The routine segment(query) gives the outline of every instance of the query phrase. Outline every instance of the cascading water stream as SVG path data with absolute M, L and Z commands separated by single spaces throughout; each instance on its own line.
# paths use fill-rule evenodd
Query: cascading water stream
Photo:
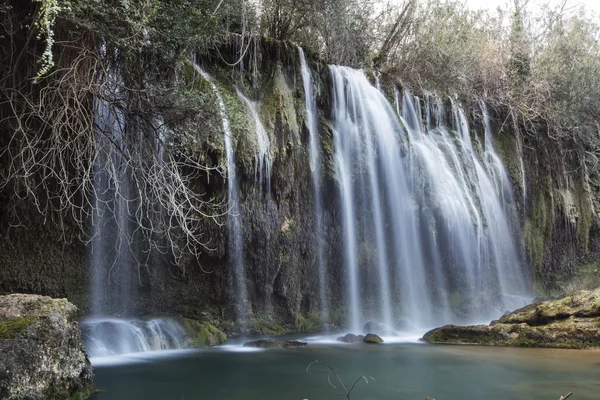
M 270 143 L 269 136 L 260 120 L 258 113 L 258 103 L 250 100 L 236 87 L 237 94 L 247 105 L 250 111 L 255 124 L 255 128 L 258 151 L 256 161 L 256 171 L 255 171 L 259 185 L 265 184 L 268 192 L 270 192 L 271 182 L 271 166 Z
M 236 291 L 237 315 L 238 321 L 241 325 L 242 331 L 245 331 L 246 327 L 247 306 L 246 305 L 246 282 L 243 249 L 242 229 L 240 199 L 235 154 L 233 149 L 232 134 L 228 117 L 223 99 L 218 89 L 209 75 L 196 64 L 193 65 L 196 70 L 211 86 L 217 97 L 223 128 L 226 153 L 228 178 L 227 180 L 230 209 L 228 217 L 228 228 L 229 236 L 228 247 L 230 259 L 230 269 L 233 279 Z M 259 157 L 260 163 L 257 164 L 261 174 L 260 182 L 262 182 L 263 165 L 264 166 L 268 187 L 270 187 L 270 166 L 267 155 L 268 153 L 268 144 L 260 147 L 261 142 L 259 137 L 259 150 L 261 150 Z M 238 95 L 242 95 L 238 90 Z M 263 128 L 262 132 L 266 135 Z
M 317 251 L 317 260 L 320 306 L 322 311 L 321 320 L 325 323 L 329 323 L 329 307 L 327 298 L 324 253 L 324 246 L 323 205 L 321 181 L 322 168 L 321 167 L 321 158 L 316 116 L 317 115 L 316 104 L 316 100 L 313 96 L 313 86 L 311 72 L 307 64 L 303 49 L 298 47 L 300 57 L 304 91 L 305 95 L 306 123 L 309 132 L 310 140 L 310 164 L 313 180 L 314 207 L 316 226 L 316 234 L 315 238 Z
M 452 104 L 453 131 L 445 127 L 442 101 L 434 96 L 432 105 L 427 100 L 423 114 L 421 100 L 404 91 L 401 110 L 399 95 L 396 91 L 396 112 L 380 90 L 373 86 L 362 71 L 332 65 L 334 159 L 342 200 L 341 214 L 349 312 L 348 323 L 350 330 L 357 331 L 367 318 L 378 318 L 387 326 L 402 330 L 408 326 L 424 328 L 448 322 L 465 322 L 489 319 L 499 316 L 506 310 L 524 305 L 528 284 L 522 261 L 514 243 L 511 219 L 513 200 L 507 173 L 493 147 L 487 112 L 483 106 L 485 147 L 479 154 L 474 147 L 466 115 L 459 105 Z M 372 248 L 377 254 L 376 271 L 368 272 L 372 268 L 363 253 L 364 248 Z M 375 273 L 380 281 L 377 290 L 369 290 L 369 273 Z M 373 297 L 377 297 L 379 313 L 373 310 Z M 392 327 L 393 318 L 404 322 Z
M 106 315 L 130 316 L 133 312 L 131 305 L 137 283 L 133 267 L 136 263 L 134 238 L 137 220 L 132 214 L 134 207 L 132 180 L 130 174 L 131 155 L 136 141 L 128 142 L 126 119 L 122 110 L 119 97 L 122 81 L 118 68 L 109 70 L 109 78 L 105 95 L 94 99 L 97 136 L 99 149 L 94 165 L 92 229 L 90 310 L 93 315 L 81 321 L 81 326 L 87 351 L 92 358 L 155 350 L 182 348 L 185 344 L 186 333 L 177 321 L 165 318 L 136 319 L 111 317 Z M 163 145 L 157 142 L 157 153 L 163 158 Z M 139 131 L 139 144 L 145 141 L 143 132 Z
M 186 332 L 176 320 L 165 318 L 157 318 L 146 320 L 111 318 L 89 318 L 81 321 L 82 333 L 88 354 L 91 358 L 116 356 L 141 352 L 177 349 L 185 348 L 188 344 Z

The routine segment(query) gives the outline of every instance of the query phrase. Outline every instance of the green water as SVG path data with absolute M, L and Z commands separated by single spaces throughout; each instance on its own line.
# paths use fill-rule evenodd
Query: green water
M 316 359 L 331 364 L 348 386 L 361 374 L 375 379 L 368 383 L 359 382 L 350 399 L 408 400 L 432 397 L 438 400 L 468 400 L 472 399 L 501 400 L 519 399 L 536 400 L 554 400 L 569 392 L 573 392 L 572 400 L 600 400 L 600 352 L 538 349 L 521 349 L 405 344 L 362 345 L 316 345 L 303 349 L 248 352 L 236 352 L 214 349 L 181 353 L 164 353 L 159 356 L 138 356 L 135 363 L 100 366 L 95 367 L 96 381 L 101 393 L 95 396 L 94 400 L 147 400 L 162 399 L 185 400 L 235 399 L 254 400 L 289 399 L 295 400 L 320 399 L 341 392 L 327 385 L 327 369 L 317 366 L 307 375 L 306 366 Z

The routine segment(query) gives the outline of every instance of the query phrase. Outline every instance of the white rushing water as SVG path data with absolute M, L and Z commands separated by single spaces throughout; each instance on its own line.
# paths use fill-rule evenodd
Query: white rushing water
M 224 102 L 221 94 L 209 75 L 196 64 L 193 65 L 196 70 L 211 86 L 217 97 L 224 134 L 228 178 L 227 179 L 229 206 L 230 208 L 228 216 L 228 231 L 229 235 L 228 242 L 230 273 L 233 277 L 233 285 L 235 286 L 236 296 L 237 317 L 244 331 L 245 329 L 247 311 L 246 306 L 246 284 L 243 251 L 242 226 L 240 211 L 240 200 L 235 153 L 233 149 L 232 134 Z M 267 181 L 267 186 L 270 187 L 270 164 L 268 164 L 268 145 L 263 145 L 263 147 L 258 149 L 262 152 L 258 156 L 261 161 L 257 163 L 258 170 L 263 171 L 262 167 L 264 164 Z M 262 171 L 261 173 L 259 182 L 262 182 Z M 252 104 L 246 99 L 252 109 Z M 261 125 L 263 134 L 266 135 Z M 238 95 L 242 95 L 238 90 Z
M 316 99 L 313 94 L 313 88 L 312 75 L 310 69 L 307 64 L 305 55 L 302 48 L 298 47 L 301 64 L 301 68 L 305 98 L 306 124 L 309 132 L 310 140 L 310 164 L 313 181 L 314 207 L 316 226 L 315 238 L 317 253 L 317 263 L 320 305 L 322 312 L 321 318 L 323 322 L 329 322 L 326 277 L 325 271 L 324 248 L 323 203 L 321 181 L 321 176 L 322 172 L 320 146 L 317 125 L 317 116 Z
M 98 151 L 94 164 L 94 191 L 93 195 L 94 209 L 92 216 L 91 277 L 91 309 L 94 314 L 105 313 L 108 296 L 115 298 L 126 310 L 128 292 L 126 264 L 131 257 L 128 238 L 132 236 L 128 203 L 131 198 L 127 163 L 125 157 L 129 150 L 127 146 L 125 118 L 119 103 L 120 88 L 122 84 L 121 73 L 116 67 L 109 70 L 109 78 L 103 97 L 96 97 L 94 101 L 97 133 Z
M 82 320 L 80 324 L 87 352 L 91 358 L 118 356 L 142 352 L 183 348 L 187 346 L 187 336 L 185 331 L 177 321 L 167 318 L 155 318 L 146 320 L 101 317 L 97 318 L 90 318 Z
M 443 102 L 433 95 L 428 99 L 423 110 L 422 100 L 405 91 L 400 104 L 400 94 L 396 93 L 395 110 L 379 89 L 371 84 L 363 72 L 344 67 L 332 66 L 334 159 L 340 189 L 348 318 L 348 325 L 353 332 L 359 332 L 367 320 L 381 321 L 379 331 L 392 330 L 403 331 L 433 326 L 449 322 L 479 321 L 499 317 L 505 311 L 526 304 L 528 284 L 511 225 L 514 215 L 514 203 L 508 175 L 493 147 L 487 110 L 482 102 L 485 146 L 480 152 L 472 144 L 479 141 L 470 129 L 466 115 L 459 105 L 453 103 L 450 111 L 452 127 L 447 127 Z
M 138 221 L 134 215 L 136 202 L 130 169 L 131 151 L 142 151 L 133 147 L 147 141 L 142 130 L 137 131 L 139 138 L 128 141 L 129 128 L 120 103 L 120 88 L 123 82 L 117 67 L 109 70 L 109 79 L 103 96 L 94 99 L 98 150 L 94 165 L 92 231 L 90 276 L 90 308 L 92 317 L 82 322 L 82 327 L 86 329 L 86 347 L 91 357 L 117 356 L 122 354 L 174 348 L 179 348 L 183 332 L 175 321 L 163 319 L 139 320 L 133 319 L 123 320 L 106 315 L 133 315 L 132 302 L 139 285 L 135 271 L 137 267 L 135 233 Z M 163 144 L 158 141 L 152 146 L 162 160 L 164 154 Z M 166 139 L 162 130 L 162 120 L 158 117 L 157 122 L 160 130 L 159 141 Z
M 255 163 L 256 168 L 255 173 L 257 181 L 260 185 L 266 185 L 267 189 L 267 192 L 270 192 L 271 182 L 271 166 L 270 141 L 269 136 L 264 127 L 259 117 L 258 111 L 259 109 L 259 103 L 250 100 L 236 87 L 237 94 L 247 105 L 255 124 L 256 141 L 258 150 Z

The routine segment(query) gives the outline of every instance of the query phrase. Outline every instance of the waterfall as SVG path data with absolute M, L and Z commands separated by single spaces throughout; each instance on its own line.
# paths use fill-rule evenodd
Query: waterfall
M 316 225 L 316 233 L 315 238 L 317 253 L 317 261 L 320 307 L 322 311 L 321 318 L 323 322 L 329 323 L 327 293 L 327 285 L 325 272 L 324 249 L 323 205 L 321 181 L 322 168 L 321 167 L 321 158 L 316 116 L 317 116 L 316 105 L 316 100 L 313 95 L 313 86 L 311 72 L 307 64 L 305 56 L 302 48 L 298 47 L 300 57 L 304 91 L 305 97 L 306 125 L 308 129 L 310 138 L 310 165 L 313 179 L 314 209 Z
M 237 317 L 243 332 L 246 327 L 247 308 L 246 303 L 246 282 L 243 249 L 241 210 L 235 154 L 233 148 L 231 129 L 224 102 L 221 94 L 209 75 L 196 64 L 193 65 L 196 70 L 211 86 L 217 97 L 224 135 L 228 180 L 227 178 L 229 204 L 230 208 L 228 216 L 228 231 L 229 235 L 228 246 L 230 269 L 230 273 L 233 277 L 236 295 Z M 268 162 L 268 143 L 261 148 L 259 137 L 260 163 L 256 163 L 260 171 L 260 182 L 262 182 L 262 168 L 264 165 L 268 188 L 270 186 L 270 166 Z M 262 132 L 266 135 L 263 127 Z M 238 90 L 238 95 L 242 95 Z
M 348 300 L 351 330 L 359 332 L 362 312 L 361 302 L 378 303 L 379 313 L 374 310 L 366 310 L 370 317 L 379 318 L 390 327 L 392 323 L 392 314 L 387 246 L 384 225 L 383 202 L 381 195 L 385 186 L 399 194 L 402 190 L 395 182 L 381 175 L 386 170 L 385 166 L 396 163 L 392 148 L 398 149 L 398 144 L 394 136 L 395 129 L 389 122 L 392 111 L 376 88 L 372 87 L 362 72 L 343 67 L 331 67 L 334 88 L 333 97 L 333 130 L 336 173 L 341 187 L 345 257 L 348 279 Z M 374 231 L 375 241 L 361 240 L 361 251 L 368 252 L 372 249 L 376 254 L 378 291 L 379 299 L 361 299 L 359 284 L 359 267 L 358 240 L 370 235 L 371 226 Z M 363 226 L 357 226 L 357 209 L 356 201 L 361 202 L 360 209 L 372 212 L 371 218 L 362 219 Z M 375 151 L 383 156 L 379 160 L 375 160 Z M 382 122 L 388 125 L 379 130 Z M 367 195 L 358 195 L 362 191 L 367 191 Z M 355 185 L 354 176 L 360 184 Z M 360 159 L 360 165 L 353 164 Z M 399 150 L 395 155 L 399 159 Z M 394 224 L 396 228 L 400 228 L 398 224 Z
M 395 109 L 380 90 L 371 84 L 363 72 L 331 65 L 332 83 L 332 120 L 335 172 L 339 184 L 349 326 L 355 333 L 368 318 L 383 322 L 385 329 L 425 328 L 449 322 L 472 322 L 499 317 L 504 311 L 524 305 L 528 291 L 528 284 L 522 260 L 515 244 L 511 222 L 514 211 L 514 202 L 507 173 L 493 147 L 488 114 L 483 104 L 485 147 L 479 151 L 474 146 L 479 140 L 470 129 L 464 110 L 454 102 L 450 111 L 452 127 L 446 126 L 443 102 L 435 96 L 428 96 L 424 107 L 421 100 L 405 90 L 400 103 L 400 93 L 395 93 Z
M 120 313 L 128 313 L 131 276 L 128 270 L 132 259 L 129 244 L 133 228 L 128 207 L 130 199 L 130 182 L 126 157 L 129 151 L 125 133 L 126 129 L 124 114 L 119 104 L 119 97 L 122 79 L 118 68 L 109 70 L 109 78 L 105 92 L 105 98 L 95 97 L 94 102 L 98 149 L 94 164 L 92 229 L 91 264 L 91 310 L 94 315 L 101 315 L 110 312 L 108 304 L 109 296 L 113 303 L 120 303 Z
M 174 320 L 166 318 L 157 318 L 146 320 L 107 318 L 89 318 L 81 321 L 82 336 L 88 353 L 91 358 L 114 356 L 141 352 L 183 348 L 187 346 L 187 334 L 180 324 Z
M 120 72 L 116 66 L 108 70 L 109 77 L 103 95 L 94 99 L 95 122 L 98 151 L 94 161 L 92 226 L 91 261 L 90 309 L 92 317 L 81 322 L 85 333 L 85 345 L 91 357 L 98 357 L 153 350 L 181 348 L 187 335 L 176 321 L 161 319 L 140 320 L 111 317 L 106 315 L 131 316 L 134 312 L 132 305 L 138 283 L 135 268 L 139 266 L 136 256 L 138 249 L 134 237 L 139 223 L 134 214 L 137 201 L 131 171 L 134 152 L 143 150 L 134 146 L 146 142 L 143 131 L 138 131 L 139 139 L 129 138 L 131 127 L 127 125 L 120 99 L 120 88 L 123 84 Z M 156 143 L 156 149 L 162 160 L 164 150 L 161 143 Z M 160 140 L 164 140 L 164 132 L 160 131 Z
M 258 113 L 258 103 L 250 100 L 236 87 L 237 94 L 247 105 L 250 111 L 255 124 L 255 128 L 258 150 L 256 158 L 256 168 L 255 173 L 259 185 L 265 184 L 267 188 L 267 192 L 270 192 L 271 182 L 271 167 L 270 144 L 269 136 L 260 120 Z

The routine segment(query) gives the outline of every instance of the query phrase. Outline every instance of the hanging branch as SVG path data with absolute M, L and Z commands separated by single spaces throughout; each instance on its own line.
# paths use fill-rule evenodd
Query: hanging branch
M 332 376 L 334 376 L 342 389 L 342 393 L 334 394 L 332 396 L 344 397 L 350 400 L 350 396 L 356 385 L 360 381 L 364 380 L 368 384 L 370 378 L 373 382 L 375 378 L 371 377 L 361 376 L 357 378 L 349 389 L 346 386 L 336 371 L 329 365 L 317 360 L 309 364 L 306 369 L 306 373 L 310 373 L 310 369 L 312 365 L 318 364 L 322 365 L 329 369 L 328 380 L 329 385 L 337 390 L 339 388 L 333 384 L 331 380 Z

